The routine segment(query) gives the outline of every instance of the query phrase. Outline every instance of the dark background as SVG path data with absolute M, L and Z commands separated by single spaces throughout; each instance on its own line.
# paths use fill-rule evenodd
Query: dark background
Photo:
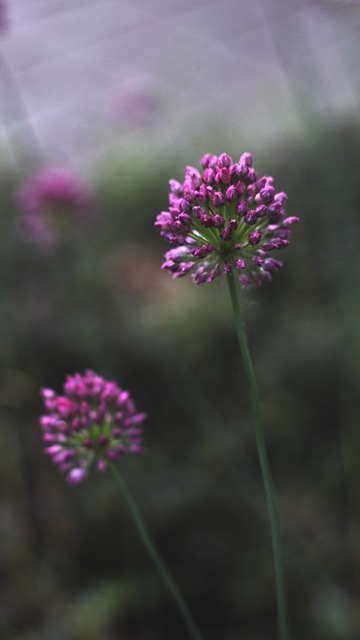
M 254 438 L 248 389 L 238 350 L 225 280 L 196 288 L 189 279 L 174 281 L 160 269 L 163 254 L 168 248 L 153 225 L 156 214 L 167 206 L 168 178 L 182 179 L 185 164 L 197 165 L 202 153 L 226 151 L 236 159 L 244 150 L 252 151 L 246 133 L 210 116 L 200 140 L 192 141 L 188 131 L 182 144 L 156 145 L 154 129 L 144 151 L 143 128 L 132 130 L 132 144 L 119 138 L 119 151 L 82 170 L 93 190 L 96 211 L 80 235 L 65 237 L 54 252 L 43 252 L 19 233 L 18 187 L 40 163 L 29 139 L 33 132 L 25 118 L 20 129 L 7 129 L 7 143 L 17 145 L 17 166 L 5 162 L 1 171 L 0 308 L 0 635 L 7 640 L 181 640 L 188 637 L 173 603 L 141 545 L 127 511 L 107 476 L 95 473 L 80 487 L 69 487 L 44 454 L 38 419 L 43 410 L 38 389 L 44 386 L 60 390 L 66 374 L 89 368 L 131 390 L 139 410 L 149 414 L 144 430 L 147 455 L 123 462 L 123 471 L 157 545 L 190 604 L 194 616 L 207 639 L 276 640 L 277 631 L 270 534 Z M 268 448 L 278 495 L 283 534 L 292 634 L 293 640 L 357 640 L 360 636 L 359 382 L 360 352 L 359 304 L 360 126 L 355 108 L 336 114 L 311 112 L 311 91 L 306 114 L 296 90 L 311 86 L 291 76 L 294 114 L 302 118 L 301 135 L 290 127 L 254 141 L 257 172 L 274 176 L 276 189 L 288 192 L 288 214 L 301 216 L 288 249 L 281 255 L 285 265 L 272 282 L 243 294 L 244 315 L 262 397 Z

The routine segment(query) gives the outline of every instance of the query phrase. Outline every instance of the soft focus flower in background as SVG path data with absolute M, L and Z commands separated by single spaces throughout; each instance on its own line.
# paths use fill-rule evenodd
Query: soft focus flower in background
M 43 431 L 43 438 L 47 445 L 46 451 L 61 471 L 67 474 L 67 479 L 72 485 L 81 482 L 87 475 L 91 464 L 95 462 L 99 471 L 105 471 L 107 461 L 113 461 L 127 454 L 138 454 L 143 453 L 141 425 L 145 418 L 145 413 L 137 413 L 135 405 L 128 391 L 122 389 L 114 381 L 108 381 L 89 370 L 82 374 L 77 373 L 72 376 L 67 376 L 63 389 L 63 395 L 58 395 L 52 390 L 43 388 L 42 393 L 47 414 L 40 418 L 40 424 Z
M 264 280 L 271 280 L 272 276 L 283 264 L 269 255 L 272 251 L 285 248 L 289 243 L 291 225 L 298 221 L 297 217 L 285 217 L 284 202 L 287 194 L 275 191 L 272 177 L 258 177 L 254 169 L 251 154 L 245 152 L 235 164 L 225 152 L 218 157 L 207 154 L 201 159 L 202 173 L 190 166 L 186 167 L 185 181 L 181 184 L 175 180 L 170 180 L 169 210 L 159 213 L 155 224 L 161 228 L 161 235 L 176 247 L 167 252 L 162 268 L 169 270 L 176 279 L 190 273 L 197 285 L 210 282 L 223 273 L 238 271 L 241 285 L 246 288 L 251 284 L 259 284 Z
M 115 90 L 113 89 L 110 99 L 109 110 L 109 114 L 121 129 L 127 131 L 137 127 L 141 127 L 155 123 L 159 110 L 160 103 L 157 95 L 158 91 L 154 79 L 150 77 L 144 77 L 140 77 L 128 79 L 120 83 Z
M 91 210 L 92 200 L 89 188 L 78 179 L 69 169 L 50 167 L 41 171 L 22 187 L 19 196 L 19 201 L 22 212 L 21 226 L 31 239 L 41 245 L 52 246 L 57 243 L 63 233 L 76 226 L 81 219 Z

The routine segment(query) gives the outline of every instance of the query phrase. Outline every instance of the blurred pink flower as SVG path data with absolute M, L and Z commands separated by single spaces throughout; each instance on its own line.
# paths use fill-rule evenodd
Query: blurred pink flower
M 19 195 L 20 207 L 22 211 L 21 227 L 32 240 L 40 245 L 53 246 L 59 241 L 60 236 L 72 228 L 74 224 L 91 210 L 91 194 L 89 188 L 85 185 L 68 169 L 51 167 L 43 170 L 35 176 L 21 188 Z
M 110 111 L 112 117 L 118 121 L 118 123 L 126 127 L 135 127 L 150 124 L 153 120 L 157 111 L 157 102 L 153 86 L 146 80 L 140 79 L 125 83 L 116 90 L 111 98 Z
M 86 478 L 92 464 L 96 464 L 98 471 L 105 471 L 107 461 L 119 461 L 125 455 L 136 455 L 144 452 L 142 444 L 142 424 L 146 417 L 144 413 L 138 413 L 129 392 L 119 387 L 116 382 L 106 380 L 89 369 L 83 374 L 68 375 L 63 386 L 63 392 L 60 396 L 50 389 L 42 389 L 42 395 L 47 413 L 40 418 L 40 423 L 43 433 L 43 439 L 46 444 L 46 452 L 61 472 L 66 473 L 69 484 L 78 484 Z

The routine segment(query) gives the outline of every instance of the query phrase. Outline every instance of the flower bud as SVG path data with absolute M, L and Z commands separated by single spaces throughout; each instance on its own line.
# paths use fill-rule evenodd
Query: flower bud
M 251 233 L 250 232 L 248 241 L 250 245 L 258 245 L 262 237 L 261 233 L 259 231 L 255 231 Z
M 219 157 L 218 159 L 218 163 L 217 163 L 219 167 L 224 167 L 229 168 L 232 163 L 232 159 L 226 153 L 222 153 Z

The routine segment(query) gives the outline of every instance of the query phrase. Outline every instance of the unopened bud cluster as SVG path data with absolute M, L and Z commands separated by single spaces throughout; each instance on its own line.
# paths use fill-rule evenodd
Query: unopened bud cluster
M 40 424 L 43 431 L 43 438 L 47 445 L 46 451 L 61 471 L 67 474 L 67 481 L 75 485 L 85 479 L 92 463 L 96 462 L 98 470 L 105 471 L 106 462 L 115 460 L 127 454 L 139 454 L 143 452 L 141 425 L 145 418 L 145 414 L 136 412 L 135 405 L 128 391 L 123 390 L 114 382 L 108 381 L 91 371 L 86 371 L 84 375 L 77 373 L 66 378 L 62 395 L 58 395 L 52 390 L 43 388 L 42 393 L 47 414 L 40 418 Z
M 245 152 L 235 164 L 227 154 L 223 153 L 218 157 L 207 154 L 201 159 L 202 173 L 190 166 L 186 167 L 185 179 L 182 184 L 174 180 L 170 180 L 169 210 L 159 213 L 155 224 L 160 227 L 161 234 L 175 247 L 166 253 L 162 268 L 170 271 L 175 279 L 190 273 L 197 285 L 213 281 L 216 276 L 233 271 L 237 273 L 241 284 L 245 289 L 251 284 L 261 284 L 262 280 L 272 280 L 272 275 L 282 266 L 282 262 L 270 256 L 271 252 L 288 247 L 291 232 L 290 227 L 300 219 L 296 217 L 285 217 L 284 202 L 287 194 L 275 191 L 272 177 L 258 177 L 254 168 L 251 154 Z

